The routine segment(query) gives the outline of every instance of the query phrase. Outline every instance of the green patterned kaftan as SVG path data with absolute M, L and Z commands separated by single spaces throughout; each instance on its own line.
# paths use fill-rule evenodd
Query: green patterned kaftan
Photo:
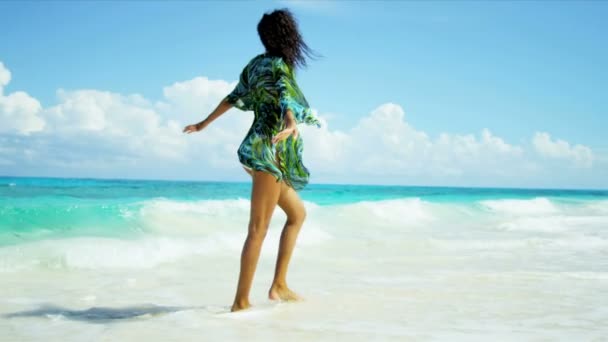
M 247 168 L 267 172 L 275 176 L 278 182 L 282 180 L 296 190 L 300 190 L 308 184 L 309 178 L 309 172 L 302 162 L 303 141 L 300 133 L 294 140 L 293 135 L 275 144 L 271 142 L 272 137 L 285 128 L 285 117 L 287 108 L 292 111 L 297 124 L 303 123 L 320 127 L 320 122 L 314 115 L 309 107 L 308 103 L 296 82 L 292 68 L 280 57 L 274 56 L 264 53 L 253 58 L 242 71 L 237 85 L 234 89 L 226 98 L 229 103 L 238 108 L 245 111 L 252 110 L 255 116 L 251 127 L 238 150 L 238 157 L 241 164 Z

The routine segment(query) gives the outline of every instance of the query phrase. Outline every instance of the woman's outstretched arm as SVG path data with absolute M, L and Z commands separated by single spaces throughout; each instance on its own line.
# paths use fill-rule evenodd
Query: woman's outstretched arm
M 195 132 L 201 131 L 217 118 L 223 114 L 228 110 L 234 106 L 224 98 L 212 112 L 208 116 L 208 117 L 198 123 L 186 126 L 182 132 L 189 134 Z

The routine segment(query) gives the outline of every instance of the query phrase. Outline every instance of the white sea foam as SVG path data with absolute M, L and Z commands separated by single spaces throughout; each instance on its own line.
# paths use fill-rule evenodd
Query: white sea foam
M 0 270 L 11 270 L 36 267 L 52 269 L 73 268 L 87 268 L 91 269 L 104 268 L 150 268 L 165 262 L 171 262 L 189 255 L 204 254 L 212 254 L 229 243 L 220 239 L 206 241 L 157 237 L 131 240 L 104 238 L 70 238 L 54 240 L 38 241 L 0 249 Z
M 250 205 L 250 201 L 245 199 L 227 200 L 178 201 L 159 199 L 144 202 L 139 214 L 145 228 L 160 233 L 175 235 L 203 235 L 215 232 L 236 229 L 241 229 L 247 225 Z
M 367 223 L 374 223 L 372 222 L 385 223 L 414 224 L 427 222 L 433 219 L 432 209 L 429 203 L 417 198 L 412 199 L 401 199 L 378 201 L 367 201 L 339 206 L 340 214 L 351 217 L 357 220 L 362 220 Z M 334 210 L 333 207 L 328 210 Z
M 513 231 L 523 231 L 538 232 L 553 233 L 596 228 L 597 230 L 608 226 L 608 216 L 569 216 L 561 214 L 559 215 L 552 215 L 533 217 L 520 217 L 498 224 L 498 228 Z
M 36 241 L 0 248 L 0 271 L 12 271 L 31 267 L 54 268 L 86 268 L 90 269 L 105 268 L 152 268 L 164 263 L 169 263 L 194 256 L 238 255 L 246 236 L 250 204 L 249 200 L 239 199 L 237 200 L 215 200 L 191 202 L 164 200 L 155 200 L 144 202 L 138 213 L 120 213 L 133 219 L 133 224 L 139 225 L 144 234 L 140 238 L 78 237 Z M 304 224 L 298 240 L 298 247 L 305 247 L 322 243 L 332 238 L 313 217 Z M 275 252 L 286 217 L 280 210 L 276 210 L 263 247 L 263 253 L 268 254 Z M 314 204 L 305 203 L 313 210 L 318 207 Z
M 481 205 L 487 209 L 494 212 L 513 215 L 535 215 L 554 214 L 559 212 L 559 210 L 553 202 L 546 198 L 540 197 L 539 198 L 520 200 L 513 199 L 491 200 L 485 200 L 480 202 Z
M 170 263 L 198 256 L 222 257 L 229 255 L 234 256 L 239 254 L 246 235 L 246 226 L 241 234 L 221 232 L 210 236 L 200 237 L 149 236 L 144 238 L 132 239 L 80 237 L 38 241 L 0 248 L 0 272 L 12 272 L 17 270 L 34 268 L 57 269 L 81 268 L 88 269 L 110 268 L 123 269 L 153 268 L 161 264 Z M 298 248 L 317 244 L 329 238 L 327 234 L 313 228 L 301 232 Z M 266 256 L 275 253 L 279 240 L 279 230 L 268 234 L 262 251 Z
M 419 199 L 399 199 L 373 202 L 369 201 L 349 204 L 322 206 L 309 202 L 304 202 L 307 212 L 307 218 L 298 244 L 314 243 L 326 240 L 333 234 L 357 234 L 357 231 L 364 232 L 361 227 L 380 227 L 388 231 L 403 231 L 425 224 L 434 220 L 433 212 L 435 206 Z M 246 199 L 235 200 L 207 200 L 191 202 L 184 202 L 168 200 L 156 200 L 144 202 L 139 214 L 143 228 L 149 231 L 174 236 L 203 236 L 220 232 L 228 232 L 241 233 L 245 231 L 248 224 L 250 205 L 250 201 Z M 271 221 L 270 232 L 280 230 L 286 219 L 285 213 L 277 206 Z
M 76 237 L 32 242 L 0 247 L 0 315 L 19 315 L 0 319 L 0 330 L 6 340 L 195 340 L 204 335 L 209 340 L 261 340 L 284 339 L 293 341 L 326 340 L 366 341 L 371 340 L 600 340 L 608 334 L 606 324 L 608 246 L 607 215 L 603 210 L 605 203 L 579 203 L 570 205 L 544 198 L 529 200 L 496 200 L 470 204 L 430 203 L 418 198 L 334 205 L 317 205 L 305 202 L 308 213 L 290 267 L 289 284 L 307 299 L 303 303 L 267 306 L 267 290 L 272 280 L 279 236 L 286 216 L 277 208 L 261 256 L 250 296 L 258 311 L 239 316 L 228 313 L 237 282 L 241 247 L 246 234 L 250 202 L 244 199 L 190 202 L 161 199 L 147 201 L 127 213 L 128 221 L 141 227 L 138 237 Z M 93 325 L 105 316 L 84 315 L 90 308 L 110 308 L 128 316 L 144 304 L 177 308 L 165 314 L 139 316 L 122 325 L 123 319 Z M 60 313 L 39 309 L 49 302 L 64 309 Z
M 598 214 L 607 214 L 608 216 L 608 200 L 604 200 L 600 201 L 589 201 L 586 207 L 594 212 Z
M 336 250 L 348 252 L 349 245 L 343 244 L 342 240 L 363 239 L 381 245 L 392 239 L 402 240 L 402 246 L 408 250 L 429 248 L 470 250 L 549 249 L 561 248 L 565 250 L 604 250 L 608 243 L 604 236 L 586 236 L 608 225 L 608 215 L 569 216 L 565 209 L 560 211 L 548 199 L 539 198 L 532 200 L 482 201 L 483 206 L 494 210 L 478 212 L 476 217 L 470 209 L 463 211 L 462 205 L 429 203 L 419 199 L 403 199 L 321 206 L 306 201 L 308 216 L 298 240 L 298 248 L 311 248 L 330 241 Z M 158 199 L 143 202 L 138 212 L 130 212 L 129 217 L 142 228 L 141 238 L 106 238 L 82 237 L 40 241 L 0 248 L 0 270 L 11 270 L 25 267 L 76 268 L 150 268 L 198 255 L 224 256 L 238 254 L 246 237 L 250 202 L 246 199 L 225 200 L 181 201 Z M 274 214 L 264 246 L 264 253 L 271 254 L 275 252 L 286 216 L 278 207 Z M 546 233 L 542 236 L 478 236 L 461 229 L 484 228 L 489 224 L 496 226 L 496 232 L 529 232 Z
M 509 250 L 515 253 L 519 250 L 525 249 L 532 252 L 536 251 L 540 252 L 545 251 L 557 251 L 565 253 L 584 251 L 591 251 L 608 252 L 608 239 L 604 238 L 589 236 L 575 236 L 571 237 L 549 238 L 534 237 L 493 240 L 489 239 L 430 239 L 429 242 L 433 245 L 443 249 L 458 250 L 464 251 L 468 250 L 472 251 L 485 250 Z

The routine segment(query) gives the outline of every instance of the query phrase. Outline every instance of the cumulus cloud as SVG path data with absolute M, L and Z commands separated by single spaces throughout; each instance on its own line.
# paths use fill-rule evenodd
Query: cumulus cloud
M 125 174 L 136 177 L 170 178 L 174 175 L 183 178 L 214 178 L 222 169 L 235 168 L 236 151 L 251 123 L 253 115 L 234 110 L 220 118 L 202 134 L 186 136 L 182 133 L 183 125 L 201 120 L 237 83 L 199 77 L 165 87 L 161 101 L 153 102 L 138 94 L 127 95 L 92 89 L 68 90 L 58 89 L 57 94 L 57 104 L 42 109 L 40 103 L 31 97 L 23 98 L 24 93 L 16 93 L 0 98 L 2 125 L 0 129 L 0 166 L 4 166 L 0 173 L 36 174 L 42 170 L 53 170 L 53 175 L 69 170 L 70 175 L 120 177 Z M 10 80 L 10 72 L 5 68 L 1 68 L 0 79 L 5 86 Z M 16 116 L 17 108 L 23 114 L 36 114 Z
M 535 151 L 542 156 L 548 158 L 559 159 L 571 162 L 574 166 L 588 168 L 593 165 L 594 156 L 591 148 L 580 144 L 572 145 L 568 142 L 560 139 L 553 140 L 549 134 L 545 132 L 536 132 L 532 140 Z
M 2 94 L 4 86 L 5 87 L 10 82 L 11 78 L 11 72 L 6 68 L 2 62 L 0 62 L 0 94 Z
M 445 132 L 433 137 L 409 124 L 402 106 L 387 102 L 361 118 L 354 127 L 346 131 L 331 130 L 326 124 L 320 129 L 304 127 L 306 159 L 312 170 L 322 179 L 337 182 L 403 184 L 469 185 L 488 186 L 547 186 L 551 187 L 578 186 L 587 186 L 598 183 L 599 175 L 606 171 L 606 163 L 592 169 L 592 162 L 595 157 L 591 148 L 580 145 L 573 145 L 563 140 L 552 140 L 548 134 L 535 134 L 532 144 L 513 144 L 496 135 L 488 127 L 475 134 L 454 134 Z M 571 161 L 576 166 L 587 168 L 589 172 L 576 171 L 566 165 L 549 162 L 547 158 Z
M 197 77 L 164 87 L 162 99 L 152 101 L 137 94 L 127 95 L 91 89 L 57 91 L 57 104 L 43 109 L 37 100 L 22 92 L 17 92 L 4 96 L 0 91 L 0 117 L 3 123 L 0 129 L 0 174 L 112 177 L 216 179 L 228 180 L 247 179 L 239 165 L 236 152 L 252 122 L 253 114 L 234 109 L 221 117 L 200 134 L 184 135 L 181 131 L 184 125 L 196 122 L 205 117 L 237 83 Z M 454 134 L 446 132 L 433 136 L 410 125 L 403 107 L 394 103 L 385 103 L 365 115 L 352 127 L 345 130 L 332 129 L 330 120 L 315 110 L 322 122 L 322 128 L 300 125 L 300 131 L 304 138 L 304 162 L 311 171 L 315 182 L 358 183 L 474 185 L 520 185 L 522 179 L 544 180 L 548 174 L 559 181 L 571 179 L 573 174 L 546 165 L 546 160 L 568 160 L 579 166 L 591 168 L 594 155 L 589 147 L 552 139 L 548 133 L 535 133 L 531 146 L 511 144 L 486 128 L 475 134 Z M 0 63 L 0 90 L 10 82 L 11 73 Z
M 176 82 L 170 86 L 164 87 L 163 92 L 166 102 L 171 105 L 171 109 L 163 108 L 173 115 L 178 115 L 181 119 L 190 120 L 193 114 L 208 112 L 214 109 L 218 102 L 236 86 L 236 82 L 229 83 L 223 80 L 211 80 L 206 77 L 197 77 L 193 79 L 181 82 Z
M 127 96 L 109 92 L 93 90 L 82 90 L 72 91 L 58 90 L 57 95 L 59 104 L 44 110 L 44 114 L 48 121 L 46 133 L 64 137 L 72 137 L 75 143 L 88 139 L 96 138 L 100 144 L 117 147 L 119 154 L 127 154 L 131 156 L 154 157 L 173 159 L 182 159 L 187 146 L 181 137 L 180 127 L 175 120 L 164 120 L 149 101 L 137 94 Z
M 309 158 L 314 170 L 329 175 L 358 175 L 357 180 L 375 178 L 376 182 L 393 182 L 399 179 L 416 180 L 422 182 L 431 178 L 438 180 L 448 177 L 452 180 L 459 177 L 473 174 L 498 175 L 504 174 L 505 166 L 523 157 L 523 147 L 511 145 L 493 134 L 487 129 L 482 130 L 479 135 L 458 135 L 443 133 L 433 140 L 426 132 L 415 129 L 405 119 L 405 113 L 402 107 L 392 102 L 380 106 L 359 121 L 356 126 L 346 132 L 332 131 L 325 126 L 320 130 L 306 127 L 303 130 L 306 135 L 306 152 Z
M 40 131 L 45 127 L 45 122 L 39 115 L 41 109 L 41 105 L 38 100 L 21 91 L 17 91 L 4 96 L 4 88 L 10 83 L 11 77 L 10 71 L 0 61 L 0 133 L 5 132 L 17 132 L 21 134 L 28 134 L 34 132 Z

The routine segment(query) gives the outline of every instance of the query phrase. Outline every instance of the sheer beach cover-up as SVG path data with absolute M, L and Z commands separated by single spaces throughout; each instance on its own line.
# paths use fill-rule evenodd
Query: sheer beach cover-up
M 291 109 L 297 124 L 303 123 L 320 127 L 320 122 L 314 115 L 296 82 L 292 68 L 279 57 L 264 53 L 253 58 L 245 67 L 241 73 L 238 83 L 232 92 L 226 96 L 226 100 L 235 107 L 242 110 L 254 112 L 254 120 L 252 125 L 238 149 L 238 157 L 241 164 L 250 169 L 268 172 L 277 178 L 277 182 L 282 180 L 296 190 L 301 190 L 308 184 L 310 173 L 302 162 L 303 141 L 300 133 L 296 139 L 291 135 L 286 139 L 275 144 L 271 142 L 272 137 L 285 128 L 285 117 L 287 109 Z

